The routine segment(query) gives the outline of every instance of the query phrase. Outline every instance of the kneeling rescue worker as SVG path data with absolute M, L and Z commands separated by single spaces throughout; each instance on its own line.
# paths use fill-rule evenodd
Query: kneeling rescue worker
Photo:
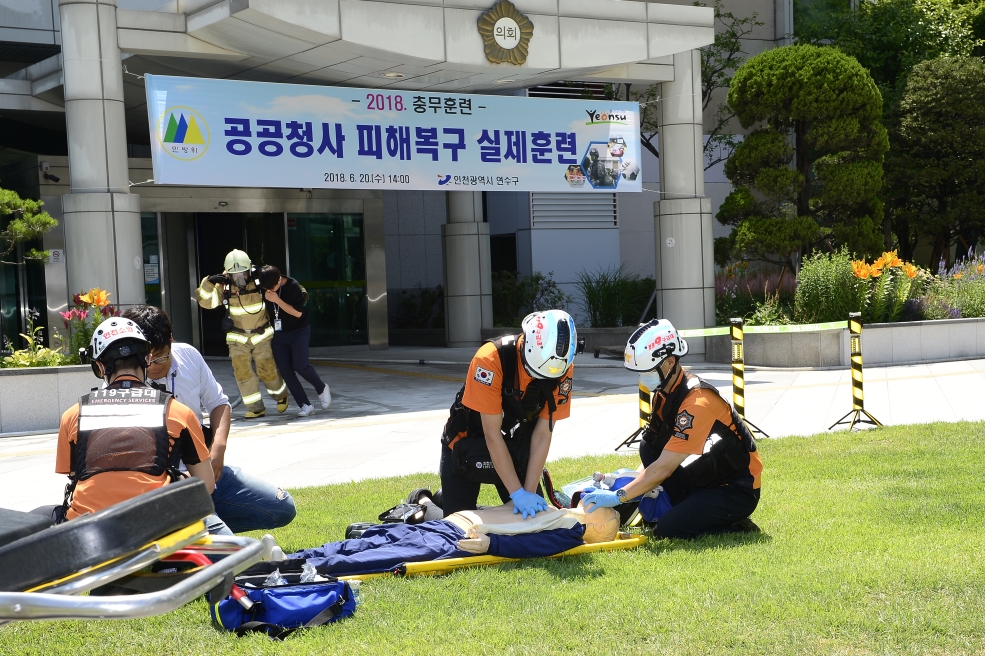
M 269 321 L 265 306 L 263 292 L 257 280 L 258 273 L 247 254 L 235 248 L 226 255 L 223 273 L 209 276 L 202 281 L 197 291 L 199 305 L 207 310 L 223 306 L 228 313 L 222 322 L 236 381 L 246 410 L 245 419 L 265 417 L 265 410 L 259 383 L 263 382 L 269 394 L 277 403 L 277 411 L 283 413 L 288 408 L 288 390 L 276 367 L 271 346 L 274 330 Z M 251 360 L 256 363 L 256 374 L 251 365 Z
M 459 511 L 476 509 L 481 484 L 494 484 L 503 503 L 513 499 L 515 512 L 526 518 L 549 507 L 541 494 L 539 482 L 549 450 L 554 422 L 569 416 L 573 369 L 577 338 L 573 319 L 565 311 L 549 310 L 530 314 L 522 322 L 523 333 L 518 336 L 510 335 L 490 340 L 481 347 L 471 361 L 465 385 L 457 395 L 443 432 L 440 468 L 442 508 L 446 516 Z
M 625 349 L 625 368 L 639 373 L 639 383 L 652 392 L 652 415 L 643 433 L 639 453 L 644 468 L 641 475 L 618 491 L 595 490 L 581 496 L 585 509 L 590 511 L 594 506 L 613 507 L 651 491 L 661 485 L 667 493 L 672 507 L 652 525 L 655 537 L 686 538 L 725 532 L 754 532 L 760 530 L 749 518 L 759 503 L 762 462 L 749 429 L 730 404 L 723 400 L 712 385 L 682 369 L 679 360 L 689 352 L 687 344 L 667 320 L 654 320 L 639 328 L 631 337 Z
M 96 329 L 86 352 L 95 375 L 105 381 L 107 387 L 91 391 L 61 416 L 56 456 L 56 473 L 68 474 L 70 481 L 66 488 L 64 505 L 55 509 L 53 520 L 61 521 L 94 512 L 178 480 L 180 461 L 184 461 L 190 475 L 202 479 L 211 495 L 215 484 L 209 451 L 196 413 L 173 398 L 171 394 L 148 386 L 145 381 L 149 350 L 148 342 L 139 327 L 129 319 L 114 317 L 103 321 Z

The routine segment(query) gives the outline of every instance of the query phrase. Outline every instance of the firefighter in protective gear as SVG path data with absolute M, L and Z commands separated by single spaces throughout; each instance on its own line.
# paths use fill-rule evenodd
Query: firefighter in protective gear
M 588 491 L 581 498 L 586 511 L 597 507 L 612 507 L 631 500 L 660 486 L 667 492 L 672 508 L 653 522 L 654 537 L 689 538 L 718 533 L 760 531 L 749 518 L 758 505 L 763 465 L 753 437 L 743 420 L 710 383 L 683 370 L 679 360 L 688 353 L 688 346 L 669 321 L 661 319 L 641 326 L 631 337 L 625 349 L 625 367 L 639 375 L 639 384 L 652 392 L 652 413 L 641 436 L 640 456 L 643 467 L 641 475 L 619 490 Z
M 271 348 L 274 332 L 267 315 L 262 290 L 255 278 L 256 273 L 248 254 L 235 248 L 225 258 L 223 273 L 205 277 L 197 290 L 199 305 L 206 309 L 225 307 L 227 314 L 223 326 L 237 384 L 246 410 L 245 419 L 264 417 L 265 413 L 260 387 L 261 380 L 269 394 L 276 401 L 278 412 L 284 412 L 288 406 L 288 390 L 276 367 Z M 251 361 L 256 362 L 256 373 L 251 365 Z

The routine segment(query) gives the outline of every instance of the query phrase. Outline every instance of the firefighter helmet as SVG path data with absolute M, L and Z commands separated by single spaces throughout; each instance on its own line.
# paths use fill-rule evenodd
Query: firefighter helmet
M 666 358 L 673 355 L 680 359 L 689 352 L 687 342 L 679 336 L 673 325 L 666 319 L 655 319 L 646 324 L 642 324 L 631 336 L 625 348 L 625 368 L 632 371 L 641 372 L 646 372 L 656 370 Z
M 540 379 L 557 379 L 562 377 L 574 360 L 576 352 L 577 335 L 573 319 L 568 313 L 561 310 L 548 310 L 529 314 L 522 322 L 524 341 L 521 353 L 524 366 L 530 376 Z
M 112 317 L 102 322 L 94 332 L 89 347 L 86 351 L 86 355 L 89 359 L 94 373 L 97 377 L 102 377 L 95 361 L 103 362 L 107 376 L 113 372 L 113 364 L 117 359 L 146 354 L 149 350 L 149 344 L 141 329 L 132 320 L 121 317 Z

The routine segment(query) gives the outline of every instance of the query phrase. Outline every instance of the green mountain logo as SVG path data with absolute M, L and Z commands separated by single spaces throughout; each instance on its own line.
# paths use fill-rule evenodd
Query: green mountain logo
M 167 126 L 163 140 L 166 143 L 197 145 L 205 145 L 205 140 L 194 115 L 190 113 L 186 116 L 185 112 L 176 112 L 172 111 L 168 119 Z

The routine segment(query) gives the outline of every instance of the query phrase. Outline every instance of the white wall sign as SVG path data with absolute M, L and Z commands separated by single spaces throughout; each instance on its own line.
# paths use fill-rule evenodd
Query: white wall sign
M 496 191 L 641 192 L 638 103 L 473 95 L 440 92 L 358 89 L 145 75 L 155 182 L 161 184 L 255 187 Z

